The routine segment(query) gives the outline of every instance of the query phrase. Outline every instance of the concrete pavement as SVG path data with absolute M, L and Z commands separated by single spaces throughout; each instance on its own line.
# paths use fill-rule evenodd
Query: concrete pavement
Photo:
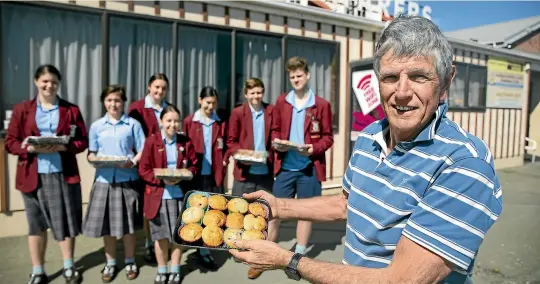
M 498 171 L 503 187 L 504 212 L 487 236 L 481 248 L 476 264 L 474 279 L 474 283 L 540 283 L 540 217 L 540 163 Z M 263 284 L 298 283 L 288 280 L 282 271 L 265 272 L 257 281 L 247 280 L 247 267 L 231 260 L 226 252 L 213 254 L 221 266 L 218 272 L 210 272 L 199 266 L 195 257 L 190 255 L 195 250 L 189 250 L 184 254 L 181 269 L 185 276 L 184 283 L 259 283 Z M 3 260 L 0 266 L 0 283 L 26 283 L 30 269 L 26 237 L 0 238 L 0 255 Z M 344 221 L 335 223 L 315 225 L 312 240 L 313 245 L 308 254 L 311 257 L 331 262 L 340 262 L 343 254 Z M 100 272 L 103 266 L 104 257 L 101 240 L 81 237 L 77 241 L 77 266 L 84 272 L 84 283 L 101 283 Z M 58 247 L 53 241 L 49 241 L 46 270 L 53 279 L 52 283 L 64 283 L 61 275 L 62 259 Z M 121 271 L 113 283 L 152 283 L 156 271 L 155 267 L 145 265 L 139 250 L 137 260 L 141 268 L 141 274 L 137 280 L 129 282 L 125 280 L 124 271 Z M 279 242 L 285 248 L 293 248 L 296 226 L 296 222 L 283 222 Z M 123 267 L 122 245 L 119 241 L 119 266 Z

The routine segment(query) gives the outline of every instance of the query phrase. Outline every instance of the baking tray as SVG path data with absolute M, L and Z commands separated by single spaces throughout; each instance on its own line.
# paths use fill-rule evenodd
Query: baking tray
M 174 243 L 182 246 L 194 248 L 201 248 L 213 250 L 220 250 L 225 251 L 233 248 L 226 245 L 227 244 L 223 241 L 222 245 L 218 247 L 210 247 L 203 244 L 202 237 L 199 241 L 192 243 L 188 243 L 182 240 L 179 235 L 180 230 L 184 224 L 182 220 L 182 215 L 185 210 L 190 207 L 187 201 L 191 194 L 201 194 L 205 195 L 209 197 L 213 195 L 220 195 L 225 197 L 229 201 L 234 198 L 240 198 L 245 200 L 249 203 L 253 203 L 255 202 L 260 203 L 267 207 L 267 215 L 266 217 L 267 225 L 266 229 L 262 231 L 265 240 L 268 236 L 268 230 L 269 218 L 271 213 L 269 204 L 266 200 L 260 199 L 250 202 L 244 198 L 240 196 L 236 196 L 225 194 L 212 193 L 195 190 L 191 190 L 186 193 L 184 197 L 181 210 L 178 217 L 173 238 Z M 211 208 L 208 204 L 204 210 L 204 214 Z M 204 229 L 205 226 L 201 223 L 203 223 L 204 215 L 199 223 Z M 222 226 L 223 232 L 227 229 L 225 225 Z M 226 209 L 224 212 L 228 216 L 228 212 Z M 242 232 L 246 231 L 242 227 Z M 244 216 L 250 213 L 245 213 Z
M 29 136 L 23 141 L 23 145 L 27 145 L 25 144 L 32 145 L 64 145 L 68 144 L 70 140 L 70 136 Z
M 173 180 L 177 179 L 184 180 L 190 180 L 193 178 L 193 174 L 187 169 L 177 169 L 159 168 L 155 168 L 154 171 L 154 175 L 157 179 L 166 180 Z
M 303 145 L 297 144 L 293 142 L 287 141 L 287 143 L 277 142 L 278 141 L 273 141 L 272 144 L 274 146 L 285 146 L 296 150 L 302 152 L 306 151 L 309 148 L 305 145 Z
M 90 164 L 97 168 L 108 167 L 119 167 L 125 164 L 126 164 L 129 159 L 128 157 L 118 156 L 97 156 L 95 161 L 89 161 Z
M 257 151 L 251 150 L 241 149 L 237 151 L 236 151 L 233 157 L 235 160 L 244 162 L 249 163 L 259 163 L 266 164 L 266 163 L 268 156 L 268 152 L 264 151 Z

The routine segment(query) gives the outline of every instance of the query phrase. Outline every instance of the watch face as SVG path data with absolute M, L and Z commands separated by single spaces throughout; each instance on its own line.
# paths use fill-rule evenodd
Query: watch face
M 285 274 L 287 275 L 289 279 L 297 280 L 297 281 L 301 279 L 300 275 L 293 269 L 287 268 L 285 270 Z

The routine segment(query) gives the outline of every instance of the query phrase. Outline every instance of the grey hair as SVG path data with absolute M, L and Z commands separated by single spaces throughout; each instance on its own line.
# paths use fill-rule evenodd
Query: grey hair
M 400 58 L 417 57 L 415 56 L 430 57 L 433 59 L 440 84 L 440 91 L 447 90 L 450 85 L 453 69 L 452 65 L 453 57 L 453 50 L 449 42 L 436 25 L 428 19 L 418 16 L 408 16 L 400 15 L 391 22 L 384 30 L 376 46 L 374 61 L 374 70 L 378 78 L 380 74 L 380 60 L 387 52 L 391 51 L 393 57 Z

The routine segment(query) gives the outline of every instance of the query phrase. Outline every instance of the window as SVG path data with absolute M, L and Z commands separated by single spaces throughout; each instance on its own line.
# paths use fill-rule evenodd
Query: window
M 61 97 L 79 106 L 87 126 L 101 115 L 102 106 L 98 95 L 102 88 L 101 75 L 101 58 L 102 54 L 100 20 L 101 16 L 46 8 L 17 5 L 3 4 L 1 16 L 2 26 L 2 72 L 3 76 L 2 97 L 4 109 L 12 109 L 13 105 L 27 99 L 35 97 L 36 92 L 33 82 L 33 74 L 38 66 L 44 64 L 53 64 L 59 69 L 63 77 L 59 93 Z
M 486 67 L 462 63 L 455 63 L 456 67 L 456 73 L 449 90 L 449 95 L 448 102 L 450 108 L 464 109 L 471 108 L 484 108 L 486 101 L 486 91 L 487 69 Z
M 251 77 L 256 77 L 261 79 L 265 86 L 265 94 L 263 100 L 268 103 L 275 103 L 277 97 L 281 94 L 283 87 L 282 83 L 284 71 L 282 55 L 281 38 L 275 37 L 261 36 L 249 34 L 237 34 L 236 41 L 236 78 L 235 105 L 241 104 L 245 101 L 243 93 L 243 87 L 245 80 Z
M 215 87 L 219 94 L 218 113 L 222 119 L 226 119 L 230 111 L 231 83 L 231 46 L 232 44 L 230 32 L 219 31 L 206 28 L 200 28 L 180 26 L 178 38 L 178 69 L 177 82 L 178 86 L 177 93 L 178 104 L 182 109 L 182 114 L 186 116 L 193 113 L 199 108 L 198 103 L 198 96 L 201 89 L 205 86 L 210 86 Z
M 170 83 L 169 90 L 176 81 L 171 78 L 173 66 L 172 56 L 173 52 L 172 47 L 172 25 L 158 22 L 145 21 L 119 17 L 111 17 L 110 21 L 109 50 L 109 80 L 110 84 L 120 84 L 126 86 L 126 93 L 128 100 L 127 104 L 142 98 L 147 94 L 147 84 L 150 77 L 155 73 L 163 73 L 168 76 Z M 167 101 L 171 101 L 173 94 L 169 91 Z
M 287 48 L 286 53 L 288 58 L 295 56 L 299 56 L 304 58 L 308 61 L 310 76 L 310 86 L 315 94 L 329 101 L 332 107 L 334 129 L 338 129 L 338 103 L 339 101 L 337 89 L 338 63 L 339 59 L 338 54 L 338 45 L 333 43 L 323 43 L 305 40 L 295 39 L 287 39 L 286 44 Z M 292 89 L 290 82 L 287 79 L 287 90 Z

